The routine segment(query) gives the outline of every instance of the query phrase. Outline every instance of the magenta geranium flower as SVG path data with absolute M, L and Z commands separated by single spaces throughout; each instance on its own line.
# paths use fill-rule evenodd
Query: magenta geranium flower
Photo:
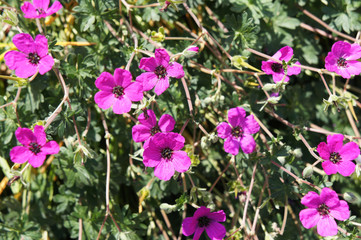
M 147 110 L 143 113 L 139 115 L 138 120 L 140 124 L 133 126 L 132 131 L 133 140 L 136 142 L 142 142 L 146 141 L 156 134 L 156 133 L 163 132 L 171 132 L 174 128 L 176 122 L 175 121 L 172 116 L 171 116 L 167 114 L 162 115 L 158 123 L 157 121 L 155 113 L 151 109 Z
M 158 133 L 149 139 L 149 144 L 145 147 L 143 155 L 143 162 L 145 166 L 150 167 L 155 167 L 154 174 L 157 177 L 162 180 L 168 180 L 174 175 L 175 171 L 180 172 L 186 172 L 189 168 L 192 162 L 185 151 L 180 151 L 184 146 L 185 141 L 184 137 L 177 133 L 170 132 L 168 133 Z
M 54 60 L 48 53 L 48 42 L 46 38 L 42 35 L 37 35 L 34 41 L 30 34 L 25 33 L 21 33 L 15 35 L 12 40 L 15 45 L 19 51 L 10 51 L 5 54 L 4 59 L 6 64 L 11 70 L 15 70 L 15 75 L 21 78 L 25 78 L 29 77 L 33 75 L 38 71 L 42 75 L 51 70 L 54 64 Z
M 155 86 L 154 90 L 157 95 L 162 94 L 169 86 L 169 77 L 180 78 L 184 77 L 184 73 L 182 65 L 176 62 L 170 62 L 170 58 L 168 54 L 165 49 L 155 49 L 155 57 L 143 58 L 141 59 L 139 67 L 140 68 L 148 72 L 142 74 L 136 78 L 136 81 L 141 82 L 143 86 L 143 91 L 149 91 Z
M 361 58 L 361 48 L 357 43 L 351 44 L 343 41 L 339 41 L 334 43 L 331 50 L 325 59 L 325 67 L 328 71 L 335 72 L 340 75 L 344 78 L 349 78 L 353 75 L 357 75 L 361 73 L 361 62 L 356 61 Z
M 225 151 L 233 155 L 237 155 L 239 151 L 239 147 L 247 154 L 254 152 L 256 145 L 255 141 L 251 134 L 254 134 L 258 132 L 260 128 L 259 124 L 254 119 L 253 115 L 246 116 L 246 111 L 240 107 L 229 109 L 228 114 L 228 121 L 232 126 L 225 122 L 220 123 L 217 127 L 218 135 L 220 138 L 225 139 L 224 146 Z
M 47 142 L 46 135 L 43 126 L 36 125 L 34 128 L 34 132 L 27 128 L 18 128 L 15 133 L 17 140 L 24 146 L 17 146 L 11 149 L 10 154 L 10 158 L 12 162 L 21 164 L 28 161 L 30 165 L 36 168 L 42 165 L 47 155 L 56 154 L 59 152 L 59 145 L 55 141 L 51 141 Z
M 62 7 L 61 3 L 59 1 L 55 1 L 51 7 L 49 9 L 49 5 L 50 1 L 48 0 L 33 0 L 33 4 L 29 3 L 31 2 L 26 2 L 21 6 L 21 10 L 25 13 L 24 17 L 27 18 L 44 18 L 53 14 L 60 10 Z
M 284 82 L 288 82 L 289 81 L 289 77 L 287 76 L 295 75 L 299 74 L 301 72 L 301 68 L 299 67 L 288 67 L 287 69 L 287 73 L 286 77 L 285 75 L 284 70 L 282 64 L 279 63 L 272 60 L 267 60 L 269 61 L 262 61 L 262 65 L 261 68 L 266 74 L 271 75 L 272 75 L 274 83 L 275 82 L 276 83 L 282 80 L 284 76 L 285 76 Z M 290 46 L 285 46 L 275 53 L 272 57 L 281 61 L 283 60 L 287 62 L 292 59 L 293 54 L 293 50 Z M 301 65 L 298 61 L 295 64 Z
M 321 158 L 325 160 L 322 164 L 323 169 L 327 175 L 339 173 L 344 176 L 350 176 L 355 170 L 355 164 L 351 161 L 357 158 L 360 154 L 360 150 L 358 146 L 355 142 L 350 142 L 343 145 L 343 141 L 344 137 L 342 134 L 331 135 L 327 136 L 327 143 L 322 142 L 318 145 L 317 150 Z
M 220 240 L 224 238 L 226 234 L 226 230 L 224 226 L 218 222 L 223 222 L 226 220 L 226 216 L 223 210 L 215 212 L 210 212 L 209 208 L 202 206 L 197 209 L 192 217 L 188 217 L 183 220 L 182 227 L 182 231 L 185 236 L 190 236 L 194 233 L 193 240 L 198 240 L 204 230 L 205 230 L 211 240 Z
M 126 70 L 117 68 L 114 72 L 114 78 L 109 72 L 104 72 L 96 79 L 95 84 L 97 88 L 101 90 L 95 94 L 94 99 L 98 106 L 103 109 L 107 109 L 113 106 L 113 112 L 117 114 L 121 114 L 129 112 L 131 109 L 132 101 L 140 101 L 143 97 L 143 93 L 141 84 L 137 82 L 132 82 L 132 76 L 130 72 Z
M 342 221 L 347 220 L 350 216 L 349 206 L 345 200 L 339 200 L 337 193 L 326 187 L 322 189 L 320 196 L 316 192 L 310 191 L 302 198 L 301 203 L 309 209 L 304 209 L 300 211 L 299 217 L 302 224 L 305 228 L 309 229 L 317 225 L 317 230 L 318 234 L 325 237 L 330 236 L 336 235 L 338 231 L 337 226 L 335 219 Z

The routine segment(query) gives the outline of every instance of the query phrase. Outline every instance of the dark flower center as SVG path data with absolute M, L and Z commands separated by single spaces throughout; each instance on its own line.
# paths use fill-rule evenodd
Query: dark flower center
M 239 126 L 233 128 L 231 133 L 233 137 L 241 137 L 243 134 L 243 129 Z
M 337 67 L 339 67 L 343 68 L 347 67 L 347 64 L 346 59 L 341 57 L 341 59 L 340 57 L 337 61 Z
M 277 73 L 281 73 L 282 71 L 281 72 L 282 68 L 282 65 L 279 63 L 273 63 L 271 66 L 272 71 Z
M 150 132 L 153 137 L 156 133 L 157 133 L 161 132 L 160 127 L 159 129 L 159 125 L 158 127 L 157 125 L 153 127 Z
M 198 226 L 201 227 L 207 227 L 210 223 L 210 219 L 208 217 L 204 216 L 203 216 L 199 218 L 198 219 Z
M 167 74 L 166 69 L 164 66 L 160 65 L 159 66 L 158 65 L 154 71 L 154 72 L 158 77 L 159 79 L 162 78 L 166 77 Z
M 162 158 L 170 160 L 168 159 L 171 159 L 172 155 L 172 150 L 169 148 L 164 148 L 161 152 L 161 154 Z
M 124 88 L 118 85 L 114 87 L 112 92 L 115 96 L 117 98 L 122 97 L 120 96 L 124 95 Z
M 29 53 L 28 58 L 30 63 L 34 64 L 38 64 L 40 60 L 40 58 L 38 54 L 36 53 Z
M 44 9 L 40 8 L 38 9 L 36 9 L 36 10 L 39 16 L 40 15 L 45 14 L 45 13 Z
M 41 146 L 38 144 L 34 142 L 32 142 L 28 145 L 30 146 L 29 150 L 33 152 L 35 154 L 37 154 L 41 152 Z
M 328 215 L 330 211 L 329 212 L 329 207 L 325 204 L 324 203 L 320 205 L 319 206 L 317 209 L 317 210 L 321 216 L 323 216 Z
M 335 164 L 340 162 L 342 159 L 339 153 L 335 152 L 334 152 L 330 154 L 330 158 L 329 160 L 333 163 Z

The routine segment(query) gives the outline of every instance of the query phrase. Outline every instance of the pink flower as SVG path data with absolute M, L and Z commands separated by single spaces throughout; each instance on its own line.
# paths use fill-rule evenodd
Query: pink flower
M 182 225 L 182 229 L 183 235 L 188 236 L 194 234 L 193 240 L 198 240 L 205 229 L 207 234 L 211 240 L 220 240 L 224 238 L 226 234 L 226 230 L 224 226 L 217 222 L 223 222 L 226 220 L 226 216 L 223 210 L 216 212 L 210 212 L 209 208 L 202 206 L 197 209 L 192 217 L 188 217 L 184 219 Z
M 256 145 L 255 141 L 251 135 L 257 133 L 260 128 L 259 124 L 254 119 L 253 115 L 246 116 L 246 111 L 240 107 L 229 109 L 228 114 L 228 121 L 232 126 L 225 122 L 220 123 L 217 127 L 218 135 L 220 138 L 225 139 L 224 146 L 225 151 L 233 155 L 237 155 L 239 151 L 239 147 L 241 147 L 244 153 L 249 154 L 254 152 Z
M 279 82 L 283 79 L 284 75 L 285 77 L 284 82 L 288 82 L 289 81 L 289 77 L 287 76 L 295 75 L 299 74 L 301 72 L 301 68 L 299 67 L 288 67 L 287 69 L 287 73 L 286 77 L 284 71 L 282 64 L 279 63 L 272 60 L 267 60 L 269 61 L 262 61 L 262 65 L 261 68 L 267 75 L 271 74 L 275 83 Z M 275 53 L 272 57 L 281 61 L 283 60 L 287 62 L 292 59 L 293 54 L 293 50 L 290 46 L 285 46 Z M 294 64 L 300 64 L 298 61 Z
M 361 58 L 361 48 L 357 43 L 351 44 L 343 41 L 339 41 L 334 43 L 331 50 L 325 59 L 325 67 L 328 71 L 335 72 L 340 75 L 344 78 L 349 78 L 353 75 L 357 75 L 361 73 L 361 62 L 357 61 L 357 59 Z
M 305 228 L 309 229 L 317 225 L 317 230 L 318 234 L 325 237 L 330 236 L 336 235 L 338 231 L 337 226 L 335 219 L 343 221 L 349 218 L 350 214 L 349 207 L 346 201 L 342 200 L 339 200 L 337 193 L 326 187 L 322 189 L 320 196 L 315 192 L 310 191 L 302 198 L 301 203 L 309 209 L 304 209 L 300 211 L 299 217 L 302 224 Z
M 148 167 L 155 167 L 154 175 L 160 179 L 167 181 L 173 176 L 175 171 L 180 172 L 186 172 L 189 168 L 192 162 L 185 151 L 180 151 L 184 146 L 185 141 L 184 137 L 177 133 L 170 132 L 168 133 L 158 133 L 153 137 L 149 139 L 149 144 L 145 147 L 143 155 L 144 160 L 143 161 L 144 165 Z
M 176 122 L 175 121 L 172 116 L 171 116 L 167 114 L 162 115 L 160 119 L 158 124 L 157 121 L 156 116 L 153 110 L 148 109 L 150 110 L 147 110 L 143 113 L 139 115 L 138 120 L 141 124 L 135 125 L 132 129 L 132 136 L 134 141 L 136 142 L 140 142 L 147 141 L 157 133 L 162 132 L 171 132 L 174 128 Z
M 360 150 L 358 146 L 355 142 L 350 142 L 344 145 L 343 146 L 343 142 L 344 136 L 341 134 L 331 135 L 327 136 L 327 144 L 324 142 L 322 142 L 318 145 L 317 150 L 321 158 L 325 160 L 322 164 L 323 169 L 327 175 L 339 173 L 344 176 L 350 176 L 355 170 L 355 164 L 351 161 L 357 158 L 360 154 Z
M 48 53 L 48 42 L 45 36 L 39 35 L 36 36 L 35 41 L 33 39 L 29 34 L 25 33 L 21 33 L 14 36 L 12 40 L 15 45 L 19 51 L 10 51 L 6 53 L 4 57 L 6 65 L 12 70 L 15 70 L 16 77 L 25 78 L 29 77 L 33 75 L 38 71 L 42 75 L 51 70 L 51 69 L 54 64 L 54 60 Z
M 94 99 L 98 106 L 103 109 L 107 109 L 113 106 L 113 112 L 117 114 L 121 114 L 129 112 L 131 109 L 132 101 L 140 101 L 143 97 L 143 93 L 141 84 L 136 82 L 132 82 L 132 76 L 130 72 L 126 70 L 117 68 L 114 72 L 114 78 L 109 72 L 104 72 L 96 79 L 95 84 L 97 88 L 101 90 L 95 94 Z
M 33 4 L 29 3 L 31 2 L 26 2 L 21 6 L 21 10 L 25 13 L 24 17 L 27 18 L 44 18 L 53 14 L 60 10 L 62 7 L 61 3 L 59 1 L 55 1 L 51 7 L 49 9 L 49 0 L 33 0 Z
M 34 128 L 34 132 L 27 128 L 18 128 L 15 133 L 17 139 L 23 146 L 16 146 L 10 150 L 10 158 L 12 162 L 21 164 L 28 161 L 30 165 L 36 168 L 42 165 L 47 155 L 53 154 L 57 154 L 59 151 L 59 145 L 54 141 L 46 142 L 46 134 L 44 130 L 43 126 L 36 125 Z
M 169 77 L 182 78 L 184 75 L 183 66 L 176 62 L 169 62 L 170 58 L 168 54 L 165 49 L 155 49 L 155 57 L 143 58 L 141 59 L 139 67 L 140 68 L 148 72 L 142 74 L 136 78 L 136 81 L 142 83 L 144 91 L 149 91 L 155 86 L 154 90 L 157 95 L 162 94 L 169 86 Z
M 187 51 L 191 51 L 198 52 L 199 51 L 199 47 L 195 46 L 193 46 L 189 48 L 188 47 Z

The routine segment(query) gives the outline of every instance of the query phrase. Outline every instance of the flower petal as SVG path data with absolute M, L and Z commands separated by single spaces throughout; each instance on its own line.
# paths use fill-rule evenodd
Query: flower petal
M 150 167 L 156 167 L 161 161 L 162 156 L 161 155 L 161 150 L 158 146 L 154 145 L 154 143 L 152 137 L 149 141 L 148 147 L 146 147 L 143 153 L 144 162 L 143 160 L 143 162 L 145 166 Z
M 331 159 L 330 158 L 330 153 L 328 145 L 324 142 L 321 142 L 317 147 L 317 151 L 322 159 L 327 160 Z
M 348 219 L 350 217 L 350 213 L 348 203 L 346 201 L 342 200 L 341 200 L 339 205 L 330 209 L 330 215 L 338 220 L 344 221 Z
M 156 116 L 153 110 L 149 109 L 147 111 L 147 116 L 143 113 L 141 113 L 138 117 L 138 121 L 142 124 L 150 128 L 156 126 L 157 122 Z
M 185 76 L 184 75 L 183 66 L 180 64 L 176 62 L 174 62 L 168 66 L 166 70 L 167 71 L 167 75 L 171 77 L 177 78 L 181 78 Z
M 124 90 L 125 96 L 127 96 L 130 100 L 135 102 L 139 101 L 143 99 L 143 93 L 142 88 L 143 90 L 142 84 L 138 82 L 131 82 Z
M 301 203 L 307 207 L 312 208 L 318 208 L 321 203 L 322 205 L 322 202 L 320 197 L 316 192 L 310 191 L 301 199 Z
M 147 58 L 142 58 L 140 61 L 140 63 L 139 68 L 144 70 L 148 72 L 154 72 L 157 66 L 158 66 L 156 61 L 154 57 L 151 57 Z
M 130 84 L 132 80 L 132 76 L 130 72 L 124 69 L 117 68 L 114 72 L 114 80 L 116 85 L 121 86 L 125 88 Z
M 15 135 L 18 141 L 22 144 L 26 146 L 30 144 L 32 142 L 37 142 L 37 139 L 33 132 L 30 129 L 26 128 L 20 128 L 20 127 L 15 131 Z
M 56 154 L 58 153 L 60 149 L 58 143 L 55 141 L 51 141 L 47 142 L 41 149 L 41 152 L 46 155 L 51 155 Z
M 331 52 L 338 58 L 342 57 L 345 58 L 346 58 L 347 52 L 348 54 L 351 48 L 351 44 L 346 42 L 341 41 L 337 41 L 339 42 L 334 43 L 331 49 Z
M 100 91 L 95 94 L 94 98 L 95 104 L 96 102 L 98 106 L 103 109 L 107 109 L 111 107 L 115 102 L 117 99 L 115 98 L 113 93 L 105 91 Z
M 25 3 L 21 6 L 21 10 L 22 10 L 24 14 L 24 18 L 40 18 L 40 17 L 36 11 L 35 7 L 29 2 L 23 2 Z
M 352 44 L 351 45 L 351 46 L 348 57 L 347 56 L 347 60 L 356 60 L 360 58 L 361 58 L 361 46 L 356 43 Z
M 300 67 L 292 66 L 293 67 L 288 67 L 287 71 L 287 75 L 289 76 L 293 75 L 297 75 L 301 72 L 301 68 Z M 294 64 L 301 65 L 300 62 L 296 61 L 298 62 L 294 62 L 296 63 Z
M 343 145 L 343 141 L 344 137 L 342 134 L 336 134 L 332 135 L 328 135 L 327 138 L 327 143 L 329 150 L 330 153 L 335 152 L 339 152 Z
M 283 68 L 281 73 L 275 73 L 272 75 L 273 79 L 274 82 L 277 83 L 283 80 L 283 82 L 289 82 L 289 77 L 287 75 L 285 76 Z
M 293 49 L 290 47 L 288 46 L 284 46 L 286 47 L 283 47 L 274 54 L 273 57 L 274 58 L 278 59 L 282 61 L 283 59 L 286 63 L 287 62 L 292 59 L 293 53 Z
M 194 217 L 188 217 L 184 219 L 182 225 L 182 231 L 183 235 L 188 236 L 192 235 L 195 232 L 198 222 Z
M 35 41 L 35 51 L 41 58 L 48 54 L 48 41 L 46 37 L 40 34 L 36 36 Z
M 323 216 L 319 221 L 317 225 L 317 230 L 318 234 L 324 237 L 328 236 L 332 236 L 336 235 L 338 231 L 336 222 L 332 217 L 328 216 Z
M 34 7 L 37 9 L 42 9 L 46 11 L 47 10 L 49 6 L 50 0 L 34 0 L 33 3 Z
M 26 33 L 21 33 L 15 35 L 12 40 L 15 46 L 16 46 L 18 50 L 26 54 L 32 53 L 36 52 L 34 41 L 31 35 Z
M 226 233 L 226 231 L 225 227 L 221 224 L 215 221 L 211 221 L 209 225 L 206 227 L 206 231 L 211 240 L 221 240 L 225 237 Z
M 356 166 L 352 161 L 341 161 L 338 165 L 338 171 L 341 175 L 346 177 L 351 175 L 355 170 Z
M 331 208 L 337 206 L 338 206 L 340 201 L 336 192 L 329 188 L 325 187 L 324 187 L 321 192 L 320 196 L 321 202 L 325 203 L 329 208 Z
M 173 164 L 169 161 L 163 160 L 161 160 L 159 164 L 155 167 L 154 174 L 157 177 L 161 180 L 165 180 L 166 181 L 170 180 L 173 175 L 174 175 L 175 171 Z
M 143 87 L 143 91 L 148 91 L 152 89 L 156 84 L 158 80 L 158 76 L 152 72 L 146 72 L 148 73 L 143 73 L 136 78 L 137 83 L 138 82 L 141 82 Z
M 194 216 L 197 220 L 199 217 L 206 216 L 210 213 L 210 209 L 204 206 L 200 206 L 200 208 L 198 208 L 195 212 L 193 216 L 193 218 Z
M 29 77 L 33 75 L 37 72 L 37 67 L 35 64 L 31 64 L 28 59 L 26 54 L 16 51 L 10 51 L 5 54 L 4 59 L 6 64 L 11 70 L 15 70 L 16 77 L 25 78 Z
M 270 60 L 267 61 L 262 61 L 261 69 L 267 74 L 269 75 L 274 74 L 274 71 L 272 69 L 272 64 L 277 62 Z
M 173 130 L 176 123 L 174 119 L 171 115 L 167 114 L 163 114 L 159 120 L 159 124 L 158 122 L 159 128 L 160 128 L 162 132 L 169 132 Z
M 232 130 L 228 123 L 224 122 L 220 123 L 217 127 L 217 132 L 219 137 L 223 139 L 230 137 L 231 137 L 231 134 Z
M 121 114 L 129 112 L 131 109 L 132 102 L 131 101 L 127 96 L 123 96 L 123 97 L 116 99 L 113 105 L 113 112 L 116 114 Z
M 31 166 L 35 168 L 40 167 L 44 162 L 46 158 L 46 155 L 42 153 L 38 153 L 37 155 L 32 154 L 32 155 L 29 159 L 29 161 L 28 161 Z
M 338 165 L 335 164 L 328 160 L 327 160 L 323 162 L 322 161 L 322 165 L 323 169 L 327 175 L 336 174 L 338 171 Z
M 234 127 L 239 126 L 240 122 L 245 120 L 246 115 L 246 111 L 241 107 L 237 107 L 235 108 L 231 108 L 228 112 L 228 122 Z
M 37 140 L 36 141 L 40 146 L 44 146 L 46 143 L 46 134 L 44 130 L 44 127 L 39 125 L 36 125 L 34 128 L 34 135 L 35 135 Z
M 195 233 L 193 237 L 193 240 L 199 240 L 199 239 L 205 228 L 203 227 L 197 227 Z
M 132 137 L 135 142 L 141 142 L 145 141 L 151 137 L 151 132 L 150 134 L 151 129 L 149 127 L 142 124 L 138 124 L 138 125 L 133 126 L 132 131 Z
M 257 133 L 260 129 L 260 127 L 257 121 L 255 120 L 253 115 L 248 115 L 250 116 L 247 116 L 245 121 L 244 121 L 242 125 L 242 129 L 243 129 L 245 133 L 249 134 L 253 134 Z
M 224 222 L 226 219 L 226 215 L 223 210 L 219 210 L 221 211 L 214 212 L 207 214 L 207 218 L 208 216 L 209 218 L 218 222 Z
M 162 94 L 169 86 L 169 80 L 167 76 L 164 78 L 159 79 L 159 80 L 156 84 L 154 90 L 154 91 L 158 96 Z
M 55 1 L 50 8 L 49 7 L 46 13 L 48 17 L 49 16 L 55 13 L 61 9 L 62 7 L 61 3 L 59 1 Z
M 10 152 L 10 158 L 12 162 L 21 164 L 25 162 L 32 156 L 32 152 L 27 148 L 22 146 L 16 146 L 12 148 Z
M 309 209 L 305 209 L 301 210 L 299 214 L 300 220 L 303 226 L 307 229 L 309 229 L 313 227 L 318 223 L 320 219 L 320 215 L 317 210 L 318 209 L 310 208 Z
M 95 84 L 97 88 L 104 91 L 111 92 L 113 91 L 113 89 L 116 85 L 115 81 L 113 77 L 110 73 L 106 72 L 104 72 L 96 79 Z
M 245 133 L 240 140 L 240 146 L 244 153 L 249 154 L 255 151 L 256 145 L 256 143 L 254 139 L 251 135 Z
M 224 148 L 225 152 L 229 153 L 233 155 L 237 155 L 239 153 L 239 149 L 240 145 L 238 140 L 233 138 L 234 137 L 228 137 L 224 142 Z
M 361 62 L 354 60 L 349 60 L 351 61 L 347 61 L 347 68 L 344 68 L 344 69 L 343 73 L 348 76 L 355 75 L 359 75 L 361 72 Z M 345 77 L 341 74 L 344 78 L 348 78 L 350 77 Z
M 167 68 L 169 63 L 170 57 L 166 50 L 164 49 L 156 49 L 155 52 L 155 59 L 157 63 L 157 66 L 159 66 L 161 65 Z
M 338 58 L 331 52 L 329 52 L 325 59 L 325 67 L 328 71 L 335 72 L 338 70 L 337 63 Z
M 186 172 L 189 168 L 191 164 L 191 161 L 188 155 L 185 151 L 174 151 L 172 155 L 172 161 L 171 161 L 175 170 L 178 172 Z
M 42 75 L 51 70 L 54 64 L 54 59 L 49 55 L 44 56 L 46 57 L 41 58 L 41 59 L 38 64 L 39 72 Z

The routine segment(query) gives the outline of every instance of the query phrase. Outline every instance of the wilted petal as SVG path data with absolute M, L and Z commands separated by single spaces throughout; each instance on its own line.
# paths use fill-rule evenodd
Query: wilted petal
M 318 209 L 310 208 L 309 209 L 305 209 L 301 210 L 299 214 L 300 220 L 302 224 L 305 228 L 309 229 L 313 227 L 318 223 L 320 219 L 320 215 L 317 210 Z
M 173 175 L 174 175 L 175 171 L 173 164 L 169 161 L 163 160 L 161 160 L 159 164 L 155 167 L 154 174 L 157 177 L 161 180 L 165 180 L 166 181 L 170 180 Z
M 182 225 L 182 231 L 183 235 L 188 236 L 192 235 L 195 232 L 198 222 L 194 217 L 188 217 L 184 219 Z
M 244 134 L 240 140 L 240 146 L 244 153 L 249 154 L 255 151 L 256 145 L 256 143 L 252 136 L 248 134 Z
M 310 191 L 301 199 L 301 203 L 306 206 L 310 208 L 318 208 L 321 203 L 322 205 L 322 202 L 319 195 L 316 192 Z
M 33 132 L 30 129 L 26 128 L 20 128 L 20 127 L 15 131 L 15 135 L 18 141 L 22 144 L 26 146 L 30 144 L 32 142 L 37 142 L 37 139 Z
M 317 225 L 317 230 L 318 234 L 324 237 L 328 236 L 332 236 L 336 235 L 338 231 L 336 222 L 333 218 L 328 216 L 323 216 L 319 221 Z
M 188 155 L 185 151 L 174 151 L 172 155 L 172 162 L 174 169 L 178 172 L 186 172 L 189 168 L 191 164 L 191 161 Z
M 166 70 L 168 75 L 168 76 L 176 78 L 180 78 L 184 77 L 184 73 L 182 65 L 176 62 L 173 62 L 172 64 L 168 66 Z
M 31 166 L 35 168 L 40 167 L 44 162 L 46 158 L 46 155 L 43 153 L 39 153 L 36 155 L 32 154 L 32 155 L 29 159 L 29 161 L 28 161 Z
M 224 226 L 221 224 L 215 221 L 211 221 L 209 225 L 206 227 L 206 231 L 211 240 L 222 240 L 226 234 L 226 230 Z
M 25 162 L 32 156 L 32 152 L 27 148 L 22 146 L 16 146 L 12 148 L 10 152 L 10 158 L 12 162 L 21 164 Z
M 327 175 L 336 174 L 338 171 L 338 166 L 330 161 L 329 160 L 325 160 L 327 161 L 322 162 L 322 166 L 324 170 Z
M 154 91 L 158 96 L 162 94 L 169 86 L 169 80 L 167 76 L 164 78 L 159 79 L 159 80 L 156 84 L 154 90 Z
M 42 153 L 46 154 L 47 155 L 57 154 L 58 153 L 60 149 L 58 143 L 54 141 L 50 141 L 46 143 L 41 149 Z
M 41 59 L 38 64 L 39 72 L 42 75 L 51 70 L 54 64 L 54 59 L 49 55 L 44 56 L 46 57 L 41 58 Z
M 228 123 L 224 122 L 223 122 L 221 123 L 217 126 L 217 128 L 218 136 L 223 139 L 230 137 L 231 137 L 231 134 L 232 130 Z
M 99 107 L 103 109 L 107 109 L 112 106 L 117 99 L 115 98 L 113 93 L 104 91 L 100 91 L 95 94 L 94 99 L 95 103 L 97 103 Z
M 348 219 L 350 217 L 350 213 L 348 203 L 346 201 L 342 200 L 341 200 L 339 205 L 330 209 L 330 215 L 338 220 L 344 221 Z
M 160 128 L 162 132 L 169 132 L 173 130 L 176 123 L 174 119 L 171 115 L 167 114 L 163 114 L 159 120 L 159 124 L 158 122 L 159 128 Z

